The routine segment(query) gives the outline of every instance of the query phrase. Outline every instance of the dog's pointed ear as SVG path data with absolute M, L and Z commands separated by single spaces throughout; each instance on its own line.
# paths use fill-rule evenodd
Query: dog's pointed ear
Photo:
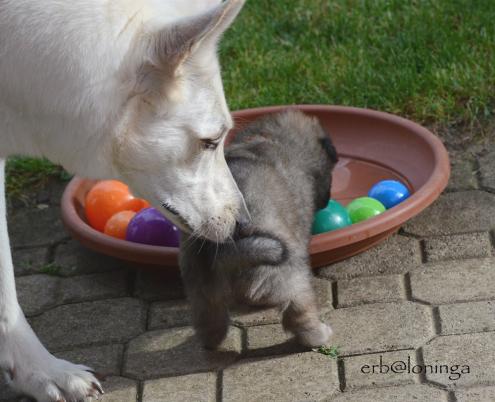
M 214 49 L 222 35 L 230 26 L 243 7 L 245 0 L 227 0 L 211 8 L 207 11 L 201 14 L 185 18 L 151 35 L 146 51 L 147 55 L 145 74 L 149 75 L 149 66 L 172 77 L 183 62 L 200 49 L 209 45 Z
M 187 57 L 198 49 L 201 44 L 208 42 L 212 44 L 216 44 L 222 35 L 232 23 L 244 5 L 245 0 L 227 0 L 205 12 L 196 16 L 186 18 L 162 30 L 155 38 L 154 49 L 159 59 L 163 59 L 164 62 L 168 63 L 175 58 L 179 62 Z

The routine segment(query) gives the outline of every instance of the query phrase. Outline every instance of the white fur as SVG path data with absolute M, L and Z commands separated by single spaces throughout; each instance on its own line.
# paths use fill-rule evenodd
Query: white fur
M 84 400 L 98 382 L 84 367 L 56 359 L 46 351 L 28 325 L 17 302 L 12 262 L 8 240 L 4 194 L 4 159 L 13 154 L 44 156 L 80 176 L 121 179 L 128 183 L 133 191 L 147 199 L 183 228 L 214 240 L 223 240 L 232 233 L 242 200 L 223 157 L 223 142 L 232 122 L 224 96 L 216 50 L 218 40 L 242 8 L 244 0 L 112 0 L 0 0 L 0 368 L 13 374 L 13 385 L 19 390 L 35 397 L 40 401 Z M 217 150 L 206 149 L 201 139 L 221 138 Z M 161 208 L 164 202 L 179 214 Z

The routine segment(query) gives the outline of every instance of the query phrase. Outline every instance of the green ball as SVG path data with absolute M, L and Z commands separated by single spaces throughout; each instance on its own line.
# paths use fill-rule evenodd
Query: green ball
M 315 214 L 312 231 L 313 234 L 318 234 L 343 228 L 352 224 L 351 220 L 347 211 L 346 208 L 336 201 L 330 200 L 328 204 L 324 209 L 320 210 Z
M 369 197 L 362 197 L 354 200 L 349 204 L 347 206 L 347 210 L 351 219 L 352 223 L 357 223 L 363 221 L 380 214 L 386 210 L 383 204 L 377 200 Z

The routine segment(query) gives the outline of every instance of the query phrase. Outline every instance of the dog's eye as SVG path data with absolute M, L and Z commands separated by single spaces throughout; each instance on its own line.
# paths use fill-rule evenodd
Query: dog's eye
M 221 137 L 220 137 L 216 139 L 202 139 L 201 141 L 204 149 L 213 150 L 215 150 L 218 146 L 221 140 Z
M 223 137 L 227 134 L 228 130 L 226 126 L 222 126 L 222 127 L 218 136 L 214 138 L 209 138 L 201 139 L 201 143 L 202 143 L 204 149 L 213 150 L 215 150 L 218 146 L 222 140 Z

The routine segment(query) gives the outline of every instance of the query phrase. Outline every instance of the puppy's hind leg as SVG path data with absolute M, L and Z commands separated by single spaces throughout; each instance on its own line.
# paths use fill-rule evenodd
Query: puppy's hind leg
M 295 335 L 298 342 L 305 346 L 312 347 L 316 347 L 324 345 L 328 340 L 332 332 L 331 328 L 319 320 L 318 309 L 314 293 L 308 278 L 302 280 L 300 279 L 297 285 L 298 289 L 292 296 L 283 312 L 283 318 L 282 323 L 285 329 L 291 332 Z
M 56 358 L 49 353 L 40 342 L 26 320 L 22 312 L 17 299 L 15 284 L 14 273 L 7 229 L 4 183 L 4 174 L 5 160 L 0 158 L 0 372 L 5 371 L 7 380 L 13 388 L 22 393 L 36 398 L 38 402 L 85 401 L 102 393 L 101 386 L 88 367 L 73 364 Z

